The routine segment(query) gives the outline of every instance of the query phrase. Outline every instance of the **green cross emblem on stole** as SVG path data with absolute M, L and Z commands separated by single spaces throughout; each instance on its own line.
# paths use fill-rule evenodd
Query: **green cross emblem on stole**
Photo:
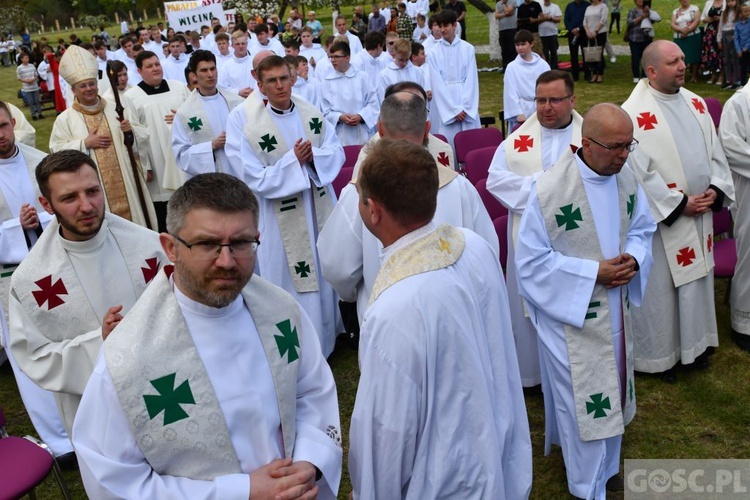
M 261 137 L 259 144 L 262 150 L 269 152 L 271 152 L 275 150 L 278 143 L 275 137 L 269 134 L 266 134 Z
M 154 419 L 158 414 L 164 411 L 164 416 L 163 425 L 165 426 L 188 417 L 188 415 L 180 405 L 183 404 L 196 404 L 187 379 L 175 388 L 176 372 L 172 374 L 150 381 L 151 385 L 156 389 L 159 395 L 143 395 L 150 419 Z
M 634 209 L 636 197 L 635 194 L 631 194 L 628 198 L 627 205 L 627 213 L 630 219 L 632 219 L 634 213 Z
M 290 319 L 288 319 L 276 324 L 276 326 L 283 335 L 274 335 L 280 355 L 283 358 L 288 352 L 287 362 L 291 363 L 297 360 L 300 357 L 296 349 L 300 347 L 296 327 L 292 327 Z
M 559 208 L 561 209 L 562 214 L 556 214 L 555 216 L 558 227 L 565 225 L 565 230 L 568 231 L 581 227 L 575 222 L 583 220 L 579 207 L 573 210 L 573 203 Z
M 314 116 L 309 123 L 310 129 L 314 134 L 320 134 L 323 123 L 322 122 L 319 118 L 315 117 Z
M 593 417 L 594 419 L 599 418 L 606 417 L 606 410 L 611 410 L 610 400 L 609 397 L 603 398 L 603 393 L 599 393 L 597 394 L 593 394 L 589 396 L 591 400 L 590 402 L 586 402 L 586 406 L 587 414 L 594 413 Z
M 194 131 L 199 131 L 202 127 L 203 123 L 201 119 L 196 116 L 189 119 L 188 124 L 189 128 Z
M 295 270 L 295 273 L 300 275 L 300 277 L 304 278 L 308 277 L 311 270 L 309 266 L 306 262 L 307 261 L 300 261 L 294 266 Z

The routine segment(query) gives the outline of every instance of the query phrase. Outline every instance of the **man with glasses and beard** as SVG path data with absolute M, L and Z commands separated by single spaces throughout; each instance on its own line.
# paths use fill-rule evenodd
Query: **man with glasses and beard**
M 195 176 L 175 192 L 168 205 L 167 233 L 159 235 L 162 246 L 175 267 L 158 273 L 152 285 L 106 343 L 83 398 L 74 433 L 85 488 L 89 497 L 208 498 L 335 498 L 341 473 L 342 455 L 337 397 L 332 373 L 321 353 L 313 322 L 288 293 L 253 274 L 260 235 L 258 229 L 259 203 L 245 183 L 227 174 L 215 173 Z M 132 356 L 132 345 L 138 345 L 138 356 Z

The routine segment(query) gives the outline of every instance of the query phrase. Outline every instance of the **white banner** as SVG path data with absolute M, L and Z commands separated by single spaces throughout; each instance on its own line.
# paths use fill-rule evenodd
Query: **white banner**
M 224 18 L 221 23 L 223 26 L 227 26 L 229 22 L 235 22 L 235 17 L 236 9 L 225 9 L 224 12 Z
M 210 26 L 212 18 L 217 18 L 224 22 L 225 17 L 222 5 L 221 0 L 186 0 L 182 1 L 165 2 L 164 6 L 169 26 L 176 31 L 199 30 L 201 26 L 205 25 Z

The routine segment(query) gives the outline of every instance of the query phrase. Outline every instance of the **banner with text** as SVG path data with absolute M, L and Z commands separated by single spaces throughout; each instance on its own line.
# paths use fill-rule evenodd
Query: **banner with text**
M 176 31 L 199 30 L 201 26 L 205 25 L 210 26 L 212 18 L 218 18 L 225 26 L 226 18 L 222 5 L 221 0 L 187 0 L 181 1 L 164 2 L 164 6 L 169 26 Z

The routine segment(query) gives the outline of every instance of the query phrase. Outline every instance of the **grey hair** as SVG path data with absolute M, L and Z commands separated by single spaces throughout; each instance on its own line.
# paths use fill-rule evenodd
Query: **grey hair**
M 424 132 L 427 119 L 427 110 L 425 102 L 421 97 L 412 92 L 404 91 L 400 91 L 392 94 L 385 99 L 381 105 L 380 116 L 379 120 L 388 135 L 400 137 L 404 135 L 413 136 L 421 136 Z

